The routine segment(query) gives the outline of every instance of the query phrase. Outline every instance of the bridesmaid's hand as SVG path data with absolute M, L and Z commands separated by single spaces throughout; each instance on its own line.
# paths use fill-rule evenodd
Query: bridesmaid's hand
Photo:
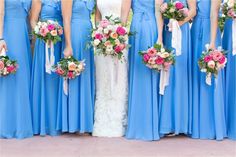
M 67 47 L 65 48 L 63 54 L 64 52 L 64 57 L 67 58 L 73 55 L 73 51 L 71 47 Z
M 215 43 L 210 43 L 209 45 L 209 49 L 214 49 L 212 50 L 216 49 Z
M 185 21 L 178 21 L 178 23 L 180 27 L 186 23 Z
M 157 42 L 156 43 L 161 45 L 163 48 L 163 40 L 158 38 Z
M 1 40 L 0 43 L 0 55 L 2 53 L 3 49 L 6 51 L 7 51 L 7 45 L 5 41 L 3 40 Z

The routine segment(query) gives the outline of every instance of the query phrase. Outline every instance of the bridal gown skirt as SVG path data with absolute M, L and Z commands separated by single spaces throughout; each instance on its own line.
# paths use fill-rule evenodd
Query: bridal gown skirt
M 143 51 L 154 45 L 157 40 L 157 32 L 155 16 L 153 8 L 143 8 L 139 1 L 133 1 L 133 18 L 131 28 L 131 32 L 136 32 L 135 36 L 130 36 L 130 43 L 131 47 L 129 53 L 129 99 L 128 106 L 129 104 L 128 115 L 128 125 L 126 133 L 126 138 L 130 139 L 151 140 L 159 140 L 159 115 L 158 111 L 159 83 L 159 73 L 155 71 L 151 70 L 143 64 L 139 51 Z M 144 5 L 152 5 L 153 1 L 151 0 Z
M 175 65 L 170 68 L 170 73 L 169 84 L 170 85 L 166 86 L 164 95 L 160 95 L 160 109 L 159 107 L 160 115 L 160 134 L 166 134 L 173 133 L 178 134 L 182 133 L 187 134 L 191 133 L 191 113 L 192 109 L 191 88 L 191 71 L 192 61 L 191 54 L 192 56 L 191 47 L 191 41 L 189 24 L 187 23 L 182 26 L 181 25 L 182 37 L 182 52 L 181 56 L 176 56 L 176 60 Z M 166 48 L 170 50 L 173 49 L 171 44 L 172 34 L 166 26 L 164 32 L 164 44 Z M 166 19 L 165 24 L 167 25 L 169 21 Z
M 228 19 L 225 24 L 225 27 L 223 39 L 223 49 L 227 51 L 228 52 L 227 56 L 228 58 L 227 62 L 228 61 L 226 68 L 226 114 L 227 126 L 228 132 L 227 130 L 228 136 L 231 140 L 232 139 L 236 140 L 236 95 L 236 55 L 233 56 L 232 51 L 233 51 L 232 42 L 233 44 L 232 33 L 232 25 L 233 21 L 230 19 Z
M 4 27 L 3 36 L 7 44 L 8 48 L 7 55 L 12 59 L 17 60 L 19 67 L 16 74 L 13 74 L 6 77 L 0 77 L 0 138 L 24 138 L 33 136 L 32 125 L 31 113 L 30 106 L 30 82 L 31 60 L 31 56 L 30 43 L 28 33 L 28 29 L 26 21 L 27 13 L 28 9 L 23 7 L 22 2 L 18 1 L 6 0 L 5 3 L 5 12 Z
M 192 28 L 191 28 L 193 55 L 193 83 L 192 81 L 193 87 L 193 99 L 192 134 L 192 138 L 209 139 L 213 139 L 222 140 L 226 135 L 225 113 L 224 98 L 223 70 L 219 72 L 217 79 L 212 76 L 212 86 L 207 85 L 205 81 L 206 77 L 206 74 L 201 72 L 198 66 L 198 60 L 205 49 L 205 45 L 210 42 L 210 13 L 202 14 L 198 13 L 193 22 Z M 206 9 L 210 10 L 210 7 L 207 1 L 201 1 L 197 3 L 202 2 L 204 4 L 200 4 L 199 8 Z M 219 46 L 221 42 L 220 39 L 220 33 L 218 30 L 216 42 L 216 46 Z

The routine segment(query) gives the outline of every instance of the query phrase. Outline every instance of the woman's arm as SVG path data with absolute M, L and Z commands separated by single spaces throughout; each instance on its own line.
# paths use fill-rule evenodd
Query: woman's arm
M 129 15 L 131 7 L 131 0 L 122 0 L 121 15 L 121 22 L 125 25 L 126 25 Z
M 38 21 L 40 12 L 41 10 L 41 0 L 32 0 L 32 5 L 30 18 L 30 22 L 32 29 L 35 27 Z
M 71 36 L 71 24 L 72 10 L 73 0 L 63 0 L 61 1 L 62 9 L 63 23 L 64 27 L 65 43 L 66 48 L 65 48 L 64 52 L 64 56 L 67 57 L 71 56 L 72 54 L 73 49 L 72 51 Z
M 156 20 L 158 31 L 158 38 L 157 43 L 163 45 L 163 30 L 164 22 L 161 12 L 161 5 L 163 4 L 163 0 L 155 0 L 155 10 Z
M 7 46 L 3 38 L 3 33 L 4 19 L 4 15 L 5 5 L 4 0 L 0 0 L 0 54 L 1 54 L 3 47 L 7 52 Z
M 208 48 L 214 49 L 216 48 L 215 45 L 216 38 L 218 26 L 218 16 L 221 3 L 221 0 L 211 0 L 211 14 L 210 18 L 211 22 L 211 30 L 210 43 L 210 47 Z
M 196 0 L 187 0 L 189 12 L 188 11 L 188 15 L 183 21 L 179 21 L 179 25 L 181 26 L 187 22 L 188 22 L 196 16 Z

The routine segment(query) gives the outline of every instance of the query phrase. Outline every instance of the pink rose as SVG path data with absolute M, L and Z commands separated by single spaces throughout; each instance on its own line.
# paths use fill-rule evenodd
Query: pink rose
M 182 3 L 178 1 L 176 1 L 175 5 L 176 9 L 180 10 L 181 9 L 185 8 L 184 7 L 183 3 Z
M 70 79 L 72 79 L 74 76 L 73 72 L 70 71 L 70 73 L 69 71 L 67 77 Z
M 148 62 L 148 61 L 150 58 L 151 57 L 147 54 L 144 54 L 143 57 L 144 61 L 147 62 Z
M 157 52 L 158 51 L 154 48 L 151 48 L 147 50 L 148 54 L 150 57 L 154 56 Z
M 223 56 L 221 52 L 216 50 L 216 51 L 213 52 L 212 56 L 214 61 L 217 61 Z
M 59 75 L 63 75 L 64 73 L 64 72 L 61 68 L 57 68 L 56 73 Z
M 15 66 L 11 65 L 7 67 L 7 71 L 10 73 L 14 72 L 16 70 Z
M 0 61 L 0 70 L 2 70 L 6 67 L 5 66 L 3 61 Z
M 204 57 L 204 62 L 208 63 L 208 62 L 212 60 L 212 56 L 208 55 Z
M 47 34 L 48 32 L 49 34 L 49 30 L 46 28 L 41 28 L 40 31 L 40 36 L 41 34 L 44 38 Z
M 95 35 L 95 39 L 102 40 L 103 36 L 102 34 L 98 33 Z
M 58 30 L 58 34 L 61 35 L 63 34 L 63 30 L 61 26 Z
M 160 65 L 164 63 L 164 59 L 160 57 L 157 57 L 156 61 L 155 59 L 156 64 Z
M 167 9 L 168 7 L 167 3 L 163 3 L 160 8 L 160 10 L 163 14 Z
M 118 34 L 124 36 L 127 32 L 124 27 L 119 26 L 116 31 Z
M 123 51 L 126 47 L 126 45 L 124 44 L 119 44 L 119 46 Z
M 103 20 L 101 21 L 100 22 L 100 26 L 104 28 L 105 28 L 111 23 L 107 20 Z
M 49 24 L 47 27 L 48 30 L 51 31 L 55 29 L 55 26 L 53 24 Z
M 120 53 L 122 50 L 120 46 L 118 46 L 120 45 L 116 46 L 114 50 L 115 50 L 116 53 Z
M 235 17 L 235 13 L 233 9 L 232 7 L 231 10 L 230 8 L 227 14 L 228 16 L 234 18 Z
M 225 56 L 222 56 L 219 60 L 220 65 L 221 64 L 223 64 L 227 61 L 226 60 Z

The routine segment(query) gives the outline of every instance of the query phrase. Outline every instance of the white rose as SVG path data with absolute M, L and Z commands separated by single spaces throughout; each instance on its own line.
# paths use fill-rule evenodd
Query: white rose
M 108 34 L 109 32 L 109 30 L 105 28 L 104 31 L 105 34 Z
M 113 46 L 112 45 L 108 45 L 106 49 L 106 51 L 109 55 L 113 50 Z
M 166 51 L 165 50 L 164 48 L 161 48 L 161 51 L 162 53 Z
M 201 72 L 207 72 L 207 69 L 201 69 Z
M 160 55 L 162 58 L 166 58 L 169 57 L 169 53 L 165 52 Z
M 233 8 L 234 4 L 233 0 L 229 0 L 227 4 L 228 4 L 229 8 Z
M 100 27 L 96 30 L 100 33 L 102 33 L 103 29 L 104 28 Z
M 208 63 L 208 67 L 212 69 L 216 68 L 215 67 L 215 62 L 213 61 L 209 61 Z
M 107 28 L 109 30 L 113 30 L 113 29 L 112 25 L 108 25 Z
M 38 34 L 40 29 L 39 28 L 38 26 L 35 26 L 34 30 L 36 34 Z
M 78 70 L 81 71 L 84 69 L 84 65 L 83 64 L 79 64 L 78 66 Z
M 97 46 L 100 44 L 100 40 L 99 39 L 95 39 L 94 41 L 94 45 Z

